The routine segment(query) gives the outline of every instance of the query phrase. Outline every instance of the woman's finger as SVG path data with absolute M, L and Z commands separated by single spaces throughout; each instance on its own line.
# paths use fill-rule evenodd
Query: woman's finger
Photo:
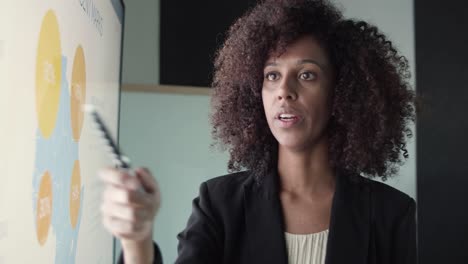
M 151 173 L 150 173 L 148 169 L 144 168 L 139 168 L 135 171 L 138 178 L 145 190 L 145 196 L 147 199 L 147 207 L 151 209 L 152 214 L 153 218 L 157 213 L 160 207 L 161 203 L 161 195 L 158 183 Z
M 105 168 L 101 170 L 100 170 L 98 174 L 102 182 L 107 185 L 112 184 L 110 185 L 115 185 L 119 187 L 128 189 L 132 190 L 136 190 L 140 188 L 142 186 L 137 178 L 132 176 L 127 172 L 123 170 L 119 170 L 112 168 Z
M 101 206 L 101 211 L 104 216 L 111 217 L 127 221 L 132 223 L 137 222 L 141 222 L 150 220 L 149 213 L 147 209 L 143 207 L 138 207 L 121 204 L 113 203 L 107 203 L 103 202 Z
M 136 223 L 128 221 L 113 217 L 105 216 L 103 218 L 103 224 L 109 232 L 110 232 L 114 235 L 119 237 L 122 235 L 130 235 L 135 234 L 141 231 L 142 231 L 143 224 L 141 223 Z
M 143 193 L 137 190 L 132 190 L 126 189 L 116 185 L 107 185 L 104 191 L 102 201 L 109 203 L 117 203 L 127 205 L 133 204 L 132 205 L 143 207 L 148 205 L 147 199 Z
M 147 168 L 137 168 L 135 171 L 136 175 L 140 181 L 141 185 L 142 185 L 146 192 L 151 193 L 159 192 L 158 184 L 157 183 L 155 179 L 151 173 Z

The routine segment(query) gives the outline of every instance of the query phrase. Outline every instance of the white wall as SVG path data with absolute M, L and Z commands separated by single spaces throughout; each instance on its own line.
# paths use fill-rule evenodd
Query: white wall
M 196 196 L 200 182 L 212 177 L 226 173 L 227 153 L 211 152 L 208 146 L 211 144 L 209 117 L 209 100 L 208 96 L 176 95 L 124 92 L 122 96 L 120 138 L 123 149 L 137 164 L 148 166 L 154 173 L 160 183 L 163 197 L 163 206 L 156 220 L 154 236 L 161 248 L 165 263 L 173 263 L 176 257 L 177 240 L 175 235 L 183 229 L 191 211 L 191 200 Z M 159 80 L 158 39 L 159 33 L 159 1 L 129 1 L 125 2 L 127 7 L 123 76 L 124 83 L 147 84 L 156 84 Z M 395 43 L 397 47 L 409 60 L 414 77 L 414 46 L 413 1 L 403 0 L 386 1 L 382 0 L 340 0 L 345 16 L 361 18 L 377 25 Z M 410 158 L 402 168 L 399 177 L 386 182 L 416 198 L 415 139 L 408 146 Z

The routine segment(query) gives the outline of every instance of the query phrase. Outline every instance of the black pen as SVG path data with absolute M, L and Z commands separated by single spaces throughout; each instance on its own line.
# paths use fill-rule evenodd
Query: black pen
M 131 167 L 130 159 L 128 157 L 124 156 L 112 137 L 106 125 L 94 106 L 86 103 L 83 107 L 83 111 L 89 113 L 93 120 L 97 131 L 101 134 L 100 135 L 105 142 L 108 148 L 109 154 L 111 155 L 113 164 L 119 168 L 129 171 Z

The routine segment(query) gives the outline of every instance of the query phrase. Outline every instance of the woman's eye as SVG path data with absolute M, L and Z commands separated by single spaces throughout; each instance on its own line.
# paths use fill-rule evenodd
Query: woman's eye
M 277 73 L 267 73 L 265 76 L 266 79 L 270 81 L 273 81 L 277 79 L 278 77 Z
M 304 72 L 300 74 L 300 79 L 307 80 L 312 80 L 316 78 L 314 77 L 316 77 L 314 73 L 310 72 Z

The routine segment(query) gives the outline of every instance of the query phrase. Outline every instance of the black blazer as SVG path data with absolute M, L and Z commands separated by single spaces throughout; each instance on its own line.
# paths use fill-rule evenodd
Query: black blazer
M 288 260 L 284 235 L 284 226 L 281 203 L 279 199 L 279 179 L 276 171 L 266 177 L 261 185 L 258 185 L 248 171 L 231 174 L 215 178 L 201 184 L 199 197 L 193 200 L 193 210 L 186 227 L 178 236 L 179 242 L 177 263 L 198 263 L 202 264 L 217 263 L 254 263 L 287 264 Z M 375 263 L 382 264 L 396 264 L 417 263 L 415 201 L 404 193 L 385 184 L 356 175 L 337 174 L 335 194 L 333 198 L 325 263 L 330 264 L 350 263 L 355 264 Z M 162 263 L 159 250 L 155 244 L 156 256 L 154 263 Z

